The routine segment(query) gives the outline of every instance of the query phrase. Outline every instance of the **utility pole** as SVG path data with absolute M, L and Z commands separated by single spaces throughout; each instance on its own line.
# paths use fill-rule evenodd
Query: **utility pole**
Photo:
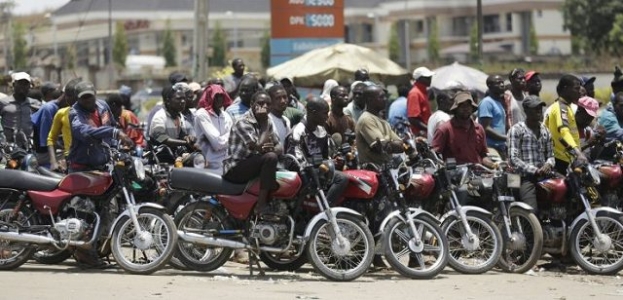
M 7 1 L 0 4 L 0 6 L 2 21 L 4 28 L 3 53 L 5 57 L 4 72 L 6 75 L 10 70 L 9 68 L 12 62 L 12 32 L 11 11 L 14 6 L 14 1 Z
M 108 55 L 109 59 L 108 64 L 108 80 L 110 89 L 115 89 L 114 78 L 114 71 L 113 52 L 113 48 L 112 25 L 112 0 L 108 0 Z
M 206 50 L 208 46 L 208 26 L 209 4 L 209 0 L 195 0 L 194 30 L 193 45 L 193 77 L 195 81 L 200 82 L 207 79 L 207 73 L 208 63 L 206 57 Z
M 479 64 L 482 65 L 483 63 L 483 27 L 484 23 L 482 9 L 482 0 L 477 0 L 477 14 L 478 36 L 478 54 Z
M 405 18 L 404 23 L 404 32 L 405 64 L 405 68 L 408 72 L 410 70 L 411 66 L 410 38 L 409 27 L 409 20 Z M 405 0 L 405 11 L 406 12 L 408 17 L 408 0 Z

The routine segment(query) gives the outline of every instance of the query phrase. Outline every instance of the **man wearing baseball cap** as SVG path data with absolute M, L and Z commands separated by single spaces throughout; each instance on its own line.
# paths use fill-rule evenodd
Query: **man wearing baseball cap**
M 540 73 L 539 73 L 535 71 L 529 71 L 525 74 L 526 84 L 526 89 L 529 95 L 533 95 L 539 97 L 542 89 L 542 83 L 540 77 Z
M 597 100 L 588 96 L 584 96 L 578 100 L 578 107 L 575 113 L 576 125 L 577 123 L 580 139 L 580 143 L 582 147 L 595 144 L 600 141 L 605 137 L 605 129 L 601 126 L 598 125 L 594 130 L 591 125 L 593 121 L 597 116 L 599 108 L 599 104 Z
M 425 67 L 419 67 L 413 71 L 412 77 L 415 82 L 407 98 L 407 115 L 414 134 L 419 135 L 423 132 L 423 136 L 426 136 L 428 120 L 432 114 L 428 97 L 427 88 L 431 86 L 432 77 L 435 73 Z
M 32 86 L 32 80 L 29 74 L 22 72 L 12 73 L 13 95 L 0 100 L 0 116 L 1 120 L 0 137 L 0 142 L 15 143 L 20 147 L 27 150 L 29 146 L 29 140 L 33 131 L 33 127 L 31 121 L 31 115 L 35 107 L 40 107 L 41 103 L 37 100 L 30 98 L 27 96 Z

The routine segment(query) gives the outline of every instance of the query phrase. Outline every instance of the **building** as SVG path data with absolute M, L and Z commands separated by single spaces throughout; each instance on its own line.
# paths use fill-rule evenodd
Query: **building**
M 121 22 L 126 30 L 130 54 L 147 55 L 160 55 L 164 29 L 168 27 L 173 31 L 177 52 L 177 62 L 180 69 L 188 69 L 191 65 L 193 30 L 194 0 L 73 0 L 64 6 L 38 20 L 36 26 L 31 24 L 28 39 L 32 52 L 31 66 L 40 68 L 41 76 L 54 78 L 56 73 L 62 74 L 70 59 L 75 58 L 75 66 L 100 85 L 108 85 L 108 80 L 102 71 L 108 64 L 109 3 L 111 4 L 112 30 L 117 22 Z M 392 26 L 396 26 L 401 47 L 400 61 L 406 65 L 405 27 L 408 31 L 411 66 L 427 61 L 427 45 L 433 22 L 437 24 L 441 56 L 450 59 L 465 60 L 469 52 L 469 39 L 471 27 L 475 25 L 476 0 L 345 0 L 345 41 L 371 47 L 386 55 Z M 522 57 L 528 55 L 530 46 L 529 31 L 533 25 L 539 42 L 538 55 L 566 55 L 571 53 L 570 32 L 563 30 L 563 18 L 560 8 L 564 0 L 483 0 L 484 24 L 484 53 L 489 56 L 503 56 Z M 229 48 L 228 58 L 236 56 L 244 58 L 251 69 L 261 70 L 259 55 L 262 38 L 270 26 L 270 0 L 209 0 L 209 28 L 213 29 L 218 22 L 225 32 Z M 4 53 L 0 58 L 0 67 L 7 67 Z

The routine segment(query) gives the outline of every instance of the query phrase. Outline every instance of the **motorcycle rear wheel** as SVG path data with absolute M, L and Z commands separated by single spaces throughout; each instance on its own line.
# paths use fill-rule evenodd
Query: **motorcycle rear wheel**
M 137 229 L 129 216 L 124 216 L 117 224 L 113 232 L 111 248 L 113 256 L 118 265 L 127 272 L 134 274 L 150 274 L 162 268 L 168 263 L 174 252 L 177 239 L 177 233 L 175 225 L 171 217 L 162 211 L 155 208 L 143 207 L 136 216 L 141 227 L 141 231 L 151 236 L 151 238 L 146 238 L 150 243 L 142 246 L 148 248 L 144 249 L 138 248 L 136 244 L 142 242 L 136 240 L 136 235 Z M 131 251 L 129 257 L 124 254 L 125 247 Z
M 316 271 L 326 278 L 335 281 L 351 281 L 360 277 L 367 271 L 373 260 L 375 247 L 374 242 L 374 237 L 366 224 L 354 216 L 348 215 L 341 215 L 336 217 L 339 229 L 350 245 L 350 251 L 347 253 L 336 253 L 334 248 L 337 242 L 330 222 L 323 220 L 319 221 L 312 229 L 307 247 L 308 258 Z
M 267 252 L 263 251 L 265 252 L 260 252 L 259 256 L 260 260 L 272 270 L 283 271 L 290 271 L 290 272 L 299 270 L 302 266 L 308 262 L 308 259 L 305 251 L 297 251 L 296 253 L 292 253 L 293 251 L 282 253 L 277 253 Z
M 525 250 L 515 249 L 509 249 L 509 238 L 503 224 L 500 225 L 500 230 L 503 236 L 504 246 L 498 265 L 503 271 L 513 273 L 525 273 L 534 267 L 540 258 L 543 246 L 543 231 L 539 221 L 535 214 L 529 211 L 519 208 L 510 208 L 509 213 L 511 221 L 511 233 L 517 236 L 525 239 Z
M 187 268 L 197 271 L 207 272 L 215 270 L 224 265 L 232 255 L 233 249 L 220 247 L 214 247 L 186 242 L 180 239 L 177 244 L 176 256 Z M 220 209 L 212 209 L 212 216 L 210 220 L 205 220 L 205 211 L 209 208 L 209 204 L 204 202 L 196 202 L 185 206 L 175 217 L 175 223 L 180 231 L 190 231 L 199 232 L 204 231 L 204 225 L 208 224 L 216 225 L 217 229 L 231 229 L 231 226 L 227 220 L 224 212 Z
M 449 265 L 455 270 L 461 273 L 468 274 L 482 274 L 492 269 L 498 262 L 502 252 L 503 245 L 502 236 L 499 230 L 490 217 L 482 213 L 474 211 L 470 211 L 466 213 L 467 217 L 467 221 L 473 233 L 477 235 L 480 241 L 479 248 L 470 250 L 465 247 L 466 235 L 465 229 L 460 219 L 454 215 L 450 216 L 444 220 L 441 227 L 448 241 L 449 257 Z M 484 258 L 477 259 L 472 257 L 480 253 L 484 253 Z M 473 265 L 466 264 L 470 260 L 476 264 Z
M 620 216 L 615 214 L 607 213 L 599 214 L 594 218 L 602 234 L 607 235 L 611 240 L 611 247 L 604 252 L 600 251 L 594 244 L 596 237 L 590 223 L 587 219 L 580 220 L 572 230 L 570 234 L 570 251 L 575 262 L 585 271 L 592 274 L 596 274 L 607 275 L 616 274 L 623 269 L 623 224 L 619 220 Z
M 34 254 L 36 250 L 35 245 L 22 242 L 13 242 L 4 240 L 0 240 L 0 270 L 12 270 L 18 268 L 29 260 Z M 17 220 L 22 226 L 36 225 L 36 221 L 32 218 L 27 220 L 25 216 L 30 216 L 34 215 L 26 208 L 22 207 Z M 0 212 L 0 220 L 8 223 L 10 215 L 12 212 L 15 204 L 7 204 Z
M 418 253 L 411 250 L 409 245 L 413 236 L 409 223 L 397 218 L 392 219 L 389 224 L 385 227 L 381 242 L 385 249 L 385 257 L 392 268 L 402 275 L 414 279 L 429 279 L 433 278 L 443 271 L 448 262 L 448 242 L 446 237 L 437 223 L 438 221 L 426 215 L 421 215 L 413 220 L 418 233 L 423 244 L 420 252 Z

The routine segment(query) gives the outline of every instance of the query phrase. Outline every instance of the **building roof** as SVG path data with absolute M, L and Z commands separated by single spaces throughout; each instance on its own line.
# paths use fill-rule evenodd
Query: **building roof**
M 72 0 L 65 5 L 54 11 L 53 15 L 60 16 L 83 13 L 88 11 L 93 12 L 107 12 L 110 1 L 112 6 L 112 11 L 168 11 L 175 12 L 194 11 L 194 1 L 196 0 Z M 213 12 L 224 12 L 228 11 L 239 12 L 270 12 L 270 0 L 209 0 L 209 9 Z M 344 0 L 346 8 L 369 8 L 374 7 L 383 2 L 396 2 L 396 0 Z

